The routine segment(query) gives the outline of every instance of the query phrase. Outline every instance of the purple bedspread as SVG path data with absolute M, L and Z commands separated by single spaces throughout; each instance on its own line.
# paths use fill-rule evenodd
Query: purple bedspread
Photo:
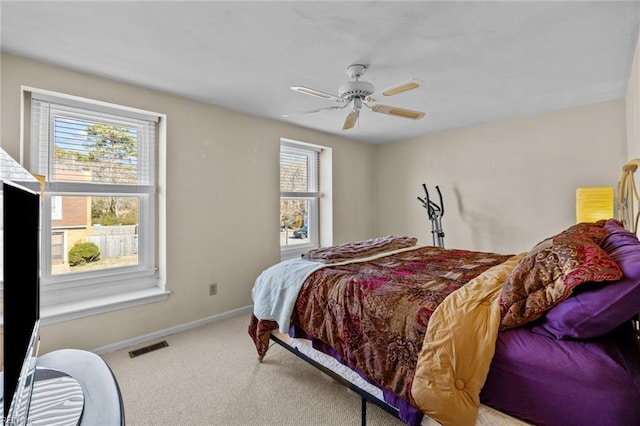
M 590 425 L 616 425 L 625 426 L 640 425 L 640 348 L 631 329 L 625 325 L 619 329 L 600 338 L 584 341 L 558 341 L 541 327 L 512 329 L 500 333 L 490 371 L 481 393 L 481 402 L 499 410 L 537 425 L 585 426 Z

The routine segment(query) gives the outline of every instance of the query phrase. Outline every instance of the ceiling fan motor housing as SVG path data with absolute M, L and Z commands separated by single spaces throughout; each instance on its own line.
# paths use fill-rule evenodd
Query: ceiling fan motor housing
M 375 87 L 371 83 L 364 81 L 351 81 L 339 87 L 338 93 L 340 98 L 350 101 L 354 98 L 359 98 L 363 99 L 371 94 L 375 92 Z

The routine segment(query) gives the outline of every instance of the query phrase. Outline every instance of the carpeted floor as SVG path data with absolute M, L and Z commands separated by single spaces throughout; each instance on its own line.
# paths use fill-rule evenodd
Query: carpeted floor
M 279 346 L 272 346 L 262 363 L 258 363 L 255 348 L 247 333 L 249 319 L 248 315 L 240 315 L 181 333 L 164 337 L 170 346 L 130 359 L 128 352 L 156 341 L 102 355 L 117 377 L 124 401 L 127 426 L 148 425 L 258 425 L 262 426 L 309 425 L 360 425 L 360 397 Z M 404 424 L 376 406 L 367 403 L 367 424 L 391 426 Z

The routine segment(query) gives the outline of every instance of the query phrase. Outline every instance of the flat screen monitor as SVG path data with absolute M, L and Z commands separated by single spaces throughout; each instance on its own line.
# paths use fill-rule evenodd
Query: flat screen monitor
M 10 402 L 6 401 L 9 407 L 8 412 L 5 417 L 6 421 L 6 425 L 28 425 L 29 414 L 35 381 L 36 365 L 39 346 L 39 321 L 36 321 L 31 336 L 16 385 L 13 397 Z
M 29 395 L 31 383 L 23 373 L 29 373 L 37 345 L 39 316 L 39 290 L 40 198 L 39 193 L 15 182 L 0 179 L 0 243 L 1 247 L 0 284 L 2 288 L 3 308 L 2 317 L 3 349 L 2 366 L 4 419 L 8 418 L 12 400 L 18 395 L 21 399 L 25 392 Z

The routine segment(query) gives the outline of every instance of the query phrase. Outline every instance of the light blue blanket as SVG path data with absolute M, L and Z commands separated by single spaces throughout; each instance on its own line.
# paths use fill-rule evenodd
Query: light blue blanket
M 326 265 L 319 262 L 313 262 L 299 258 L 294 258 L 274 265 L 262 272 L 255 282 L 252 292 L 252 296 L 254 304 L 254 315 L 261 320 L 272 320 L 278 323 L 280 332 L 288 333 L 291 317 L 300 289 L 309 275 Z

